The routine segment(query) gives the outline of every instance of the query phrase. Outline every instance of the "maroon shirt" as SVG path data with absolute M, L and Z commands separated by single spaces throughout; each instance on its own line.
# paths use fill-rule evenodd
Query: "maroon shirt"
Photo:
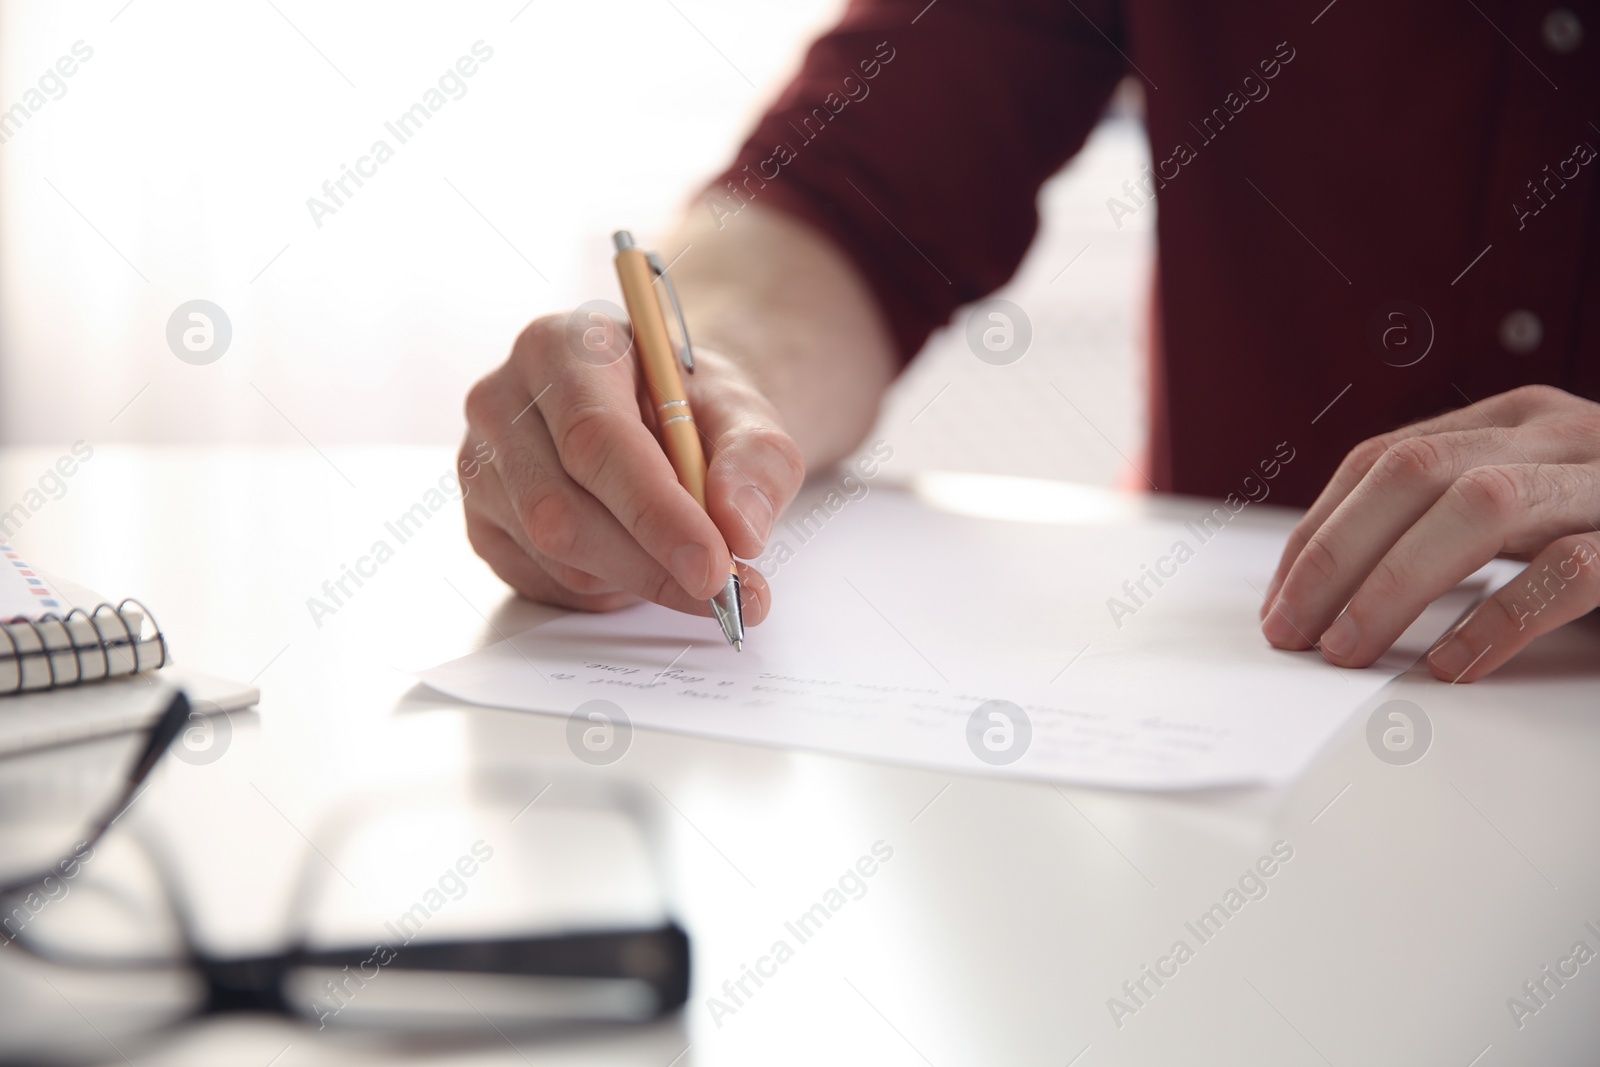
M 1131 192 L 1107 188 L 1109 214 L 1138 209 L 1151 185 L 1159 202 L 1156 342 L 1152 348 L 1152 477 L 1164 490 L 1224 497 L 1288 442 L 1296 458 L 1276 472 L 1274 502 L 1309 504 L 1348 449 L 1366 437 L 1534 381 L 1600 400 L 1600 157 L 1600 6 L 1591 0 L 1554 0 L 1561 9 L 1501 0 L 1299 0 L 1286 4 L 1147 0 L 854 0 L 840 24 L 813 45 L 797 75 L 703 199 L 727 226 L 745 201 L 775 206 L 820 227 L 856 261 L 870 283 L 906 360 L 961 306 L 992 292 L 1013 274 L 1036 230 L 1036 191 L 1082 144 L 1124 75 L 1143 80 L 1153 168 Z

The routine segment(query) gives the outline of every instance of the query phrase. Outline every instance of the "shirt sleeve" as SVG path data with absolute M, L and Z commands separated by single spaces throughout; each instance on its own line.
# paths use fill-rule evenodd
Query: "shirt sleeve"
M 1126 67 L 1120 5 L 1107 0 L 852 0 L 840 22 L 811 46 L 798 73 L 759 122 L 730 165 L 701 195 L 719 226 L 734 225 L 744 205 L 762 203 L 795 215 L 830 236 L 861 269 L 883 310 L 902 360 L 910 359 L 957 308 L 997 289 L 1013 275 L 1037 229 L 1036 195 L 1041 185 L 1082 146 Z

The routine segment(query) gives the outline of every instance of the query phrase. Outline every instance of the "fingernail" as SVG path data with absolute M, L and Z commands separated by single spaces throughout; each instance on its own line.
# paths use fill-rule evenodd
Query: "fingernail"
M 774 509 L 770 500 L 765 493 L 756 486 L 747 484 L 736 491 L 732 499 L 733 507 L 763 548 L 770 534 L 774 518 Z
M 1464 643 L 1453 634 L 1446 637 L 1428 656 L 1429 663 L 1440 672 L 1453 680 L 1461 675 L 1471 664 L 1470 652 Z
M 1340 615 L 1333 625 L 1322 635 L 1319 644 L 1325 655 L 1343 659 L 1353 652 L 1359 643 L 1360 635 L 1358 627 L 1347 611 Z
M 690 595 L 697 596 L 711 583 L 711 553 L 705 546 L 697 543 L 686 543 L 675 549 L 672 555 L 671 566 L 672 573 L 679 583 Z

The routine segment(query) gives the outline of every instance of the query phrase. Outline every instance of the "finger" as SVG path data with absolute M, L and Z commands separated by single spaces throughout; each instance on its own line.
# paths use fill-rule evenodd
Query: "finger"
M 544 423 L 533 419 L 526 432 L 530 448 L 520 462 L 506 464 L 507 494 L 517 523 L 539 555 L 552 562 L 551 573 L 581 592 L 589 576 L 642 598 L 689 614 L 710 615 L 709 597 L 696 597 L 685 591 L 678 579 L 651 557 L 608 509 L 568 477 L 563 469 L 553 461 L 554 447 Z M 757 573 L 749 584 L 764 589 L 766 581 Z M 728 573 L 725 568 L 716 589 L 719 593 Z
M 641 599 L 652 599 L 676 610 L 704 616 L 712 614 L 709 602 L 696 600 L 684 593 L 675 580 L 637 545 L 607 511 L 594 502 L 596 528 L 612 540 L 613 552 L 596 545 L 593 555 L 581 553 L 564 561 L 550 557 L 537 545 L 502 478 L 502 469 L 515 482 L 536 476 L 529 473 L 537 464 L 559 471 L 559 466 L 547 458 L 553 455 L 546 428 L 534 417 L 519 429 L 515 443 L 503 443 L 495 461 L 477 467 L 476 489 L 467 502 L 469 538 L 478 525 L 490 526 L 503 536 L 534 570 L 543 572 L 543 578 L 531 573 L 526 565 L 498 564 L 503 550 L 497 551 L 491 565 L 502 578 L 529 598 L 590 610 L 605 610 Z M 767 581 L 756 569 L 740 564 L 744 622 L 753 626 L 764 620 L 770 608 L 770 592 Z M 617 560 L 628 555 L 644 575 L 635 589 L 606 579 L 618 577 Z M 580 488 L 571 491 L 586 496 Z M 479 550 L 489 560 L 488 551 Z
M 1260 617 L 1265 620 L 1293 565 L 1313 536 L 1382 458 L 1396 445 L 1411 438 L 1470 430 L 1504 429 L 1521 424 L 1534 408 L 1533 399 L 1526 390 L 1519 389 L 1409 425 L 1364 441 L 1348 453 L 1325 488 L 1292 531 L 1260 607 Z
M 621 591 L 595 595 L 578 593 L 559 582 L 544 570 L 517 545 L 506 531 L 492 524 L 481 522 L 468 522 L 468 538 L 474 550 L 487 562 L 495 573 L 522 596 L 540 602 L 575 609 L 593 611 L 611 611 L 634 602 L 638 599 Z
M 706 507 L 734 553 L 743 558 L 757 558 L 764 550 L 776 519 L 794 498 L 806 475 L 798 444 L 781 428 L 773 406 L 738 374 L 705 375 L 694 398 L 696 416 L 709 459 Z M 698 354 L 697 364 L 714 368 L 720 365 L 719 357 L 709 351 Z
M 536 545 L 497 472 L 490 469 L 479 479 L 481 483 L 475 495 L 478 499 L 470 503 L 469 520 L 487 522 L 508 535 L 516 546 L 537 566 L 563 587 L 574 593 L 592 596 L 627 591 L 615 583 L 570 563 L 550 557 Z M 642 558 L 661 575 L 665 573 L 647 557 Z M 629 599 L 639 597 L 634 592 Z
M 692 598 L 622 527 L 614 516 L 571 480 L 558 460 L 550 434 L 532 403 L 548 393 L 544 386 L 530 398 L 539 361 L 527 356 L 522 374 L 498 373 L 469 394 L 469 439 L 479 423 L 502 427 L 498 452 L 476 501 L 470 501 L 470 514 L 498 526 L 537 568 L 544 571 L 565 594 L 544 594 L 544 599 L 580 607 L 594 606 L 586 598 L 598 598 L 621 590 L 691 614 L 710 615 L 709 601 Z M 764 578 L 751 568 L 741 568 L 745 622 L 759 625 L 769 609 L 770 591 Z M 553 522 L 547 505 L 539 518 L 530 520 L 524 500 L 545 497 L 550 491 L 562 497 Z M 578 522 L 584 535 L 573 538 L 571 516 L 559 513 L 573 507 L 587 510 Z M 546 590 L 548 584 L 523 576 L 523 585 Z
M 1499 463 L 1513 463 L 1531 453 L 1535 459 L 1557 460 L 1559 448 L 1548 443 L 1549 431 L 1479 429 L 1408 438 L 1392 445 L 1308 540 L 1292 563 L 1263 625 L 1263 633 L 1276 648 L 1307 649 L 1313 637 L 1325 631 L 1380 560 L 1462 475 L 1472 468 Z
M 545 425 L 535 420 L 526 431 L 533 447 L 527 461 L 507 465 L 508 495 L 520 526 L 539 554 L 561 567 L 551 571 L 578 590 L 589 575 L 667 608 L 692 614 L 711 614 L 710 597 L 693 597 L 667 569 L 651 557 L 610 511 L 574 481 L 554 461 L 554 446 Z M 757 573 L 747 581 L 746 599 L 766 588 L 766 580 Z M 725 567 L 716 586 L 719 593 L 729 577 Z M 759 623 L 764 614 L 756 612 L 750 621 Z M 532 456 L 544 456 L 544 463 Z
M 1600 604 L 1600 534 L 1591 532 L 1558 539 L 1537 555 L 1524 572 L 1479 605 L 1470 616 L 1440 641 L 1428 656 L 1429 670 L 1440 680 L 1452 682 L 1474 682 L 1496 670 L 1536 638 L 1588 613 Z
M 771 591 L 768 583 L 754 566 L 738 561 L 737 566 L 741 584 L 741 594 L 740 601 L 742 622 L 748 626 L 758 625 L 769 616 L 771 607 Z
M 555 390 L 553 385 L 529 397 L 532 384 L 516 378 L 511 382 L 496 380 L 484 396 L 475 388 L 469 400 L 470 422 L 503 427 L 491 469 L 500 484 L 485 486 L 474 509 L 500 526 L 538 565 L 567 590 L 584 595 L 599 595 L 619 590 L 692 614 L 710 614 L 709 605 L 685 592 L 679 581 L 644 550 L 609 510 L 572 479 L 563 466 L 536 403 Z M 635 408 L 632 424 L 642 427 Z
M 1348 453 L 1315 501 L 1292 530 L 1260 606 L 1260 617 L 1265 620 L 1291 568 L 1312 536 L 1367 473 L 1389 447 L 1389 434 L 1362 442 Z
M 534 406 L 520 375 L 510 372 L 508 363 L 470 390 L 466 405 L 468 420 L 467 442 L 489 439 L 485 430 L 494 427 L 493 439 L 498 442 L 483 460 L 480 449 L 463 446 L 459 466 L 477 476 L 477 492 L 463 494 L 469 525 L 476 516 L 497 526 L 537 565 L 568 590 L 589 596 L 620 591 L 619 587 L 566 562 L 547 556 L 530 538 L 524 520 L 505 485 L 505 477 L 522 475 L 531 467 L 560 469 Z
M 496 574 L 522 596 L 540 602 L 581 610 L 603 612 L 637 603 L 641 598 L 593 578 L 593 586 L 572 577 L 577 573 L 531 555 L 504 529 L 483 519 L 468 519 L 468 536 L 474 550 L 487 561 Z M 769 585 L 757 569 L 740 562 L 742 620 L 748 626 L 758 626 L 770 613 L 771 594 Z M 713 615 L 708 601 L 695 601 L 677 589 L 683 599 L 667 605 L 685 613 L 707 617 Z M 580 580 L 592 577 L 579 574 Z
M 1461 476 L 1373 568 L 1344 610 L 1318 641 L 1323 655 L 1338 666 L 1365 667 L 1377 660 L 1434 601 L 1495 556 L 1534 544 L 1545 546 L 1557 538 L 1588 527 L 1588 518 L 1600 511 L 1600 476 L 1584 465 L 1543 465 L 1478 467 Z
M 550 370 L 550 387 L 535 403 L 547 426 L 563 471 L 607 509 L 638 544 L 676 579 L 681 588 L 696 600 L 708 600 L 725 582 L 731 558 L 727 545 L 707 513 L 680 484 L 655 435 L 640 420 L 632 361 L 624 359 L 602 366 L 557 353 L 543 364 Z M 559 329 L 549 325 L 545 344 L 560 345 Z

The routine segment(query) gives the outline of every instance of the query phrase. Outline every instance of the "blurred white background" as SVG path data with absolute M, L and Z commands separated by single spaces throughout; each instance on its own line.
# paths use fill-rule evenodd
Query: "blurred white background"
M 479 0 L 442 4 L 311 3 L 306 0 L 112 0 L 67 4 L 13 1 L 0 4 L 0 111 L 42 103 L 0 129 L 0 440 L 14 442 L 307 444 L 456 442 L 461 429 L 460 401 L 471 382 L 502 359 L 517 330 L 531 317 L 598 296 L 616 299 L 607 234 L 624 225 L 645 236 L 667 227 L 693 189 L 719 166 L 793 68 L 806 42 L 838 14 L 839 0 L 751 4 L 720 0 Z M 1113 482 L 1139 481 L 1121 456 L 1138 459 L 1143 439 L 1142 349 L 1153 213 L 1145 210 L 1115 230 L 1104 203 L 1146 160 L 1142 129 L 1126 117 L 1103 123 L 1086 152 L 1042 194 L 1046 228 L 1007 295 L 1033 319 L 1033 346 L 1019 363 L 995 368 L 973 357 L 958 328 L 943 331 L 895 390 L 879 432 L 896 446 L 896 475 L 936 466 Z M 494 52 L 451 100 L 319 228 L 305 203 L 380 138 L 397 143 L 385 129 L 479 41 Z M 175 358 L 165 337 L 175 307 L 198 297 L 220 304 L 232 322 L 232 344 L 216 363 L 194 367 Z M 93 53 L 67 79 L 40 81 L 79 42 Z

